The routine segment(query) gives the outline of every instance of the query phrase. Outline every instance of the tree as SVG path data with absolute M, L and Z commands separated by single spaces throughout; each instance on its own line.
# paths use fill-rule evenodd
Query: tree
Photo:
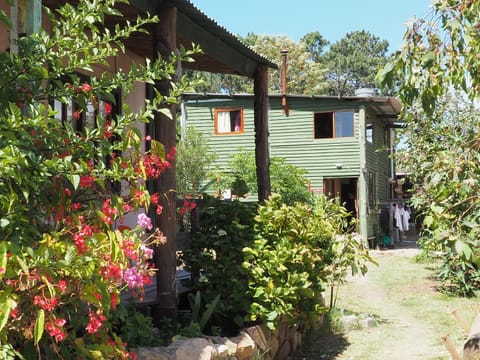
M 285 158 L 271 157 L 271 183 L 272 191 L 281 195 L 281 199 L 285 204 L 292 205 L 296 202 L 311 203 L 312 196 L 307 187 L 306 171 L 300 168 L 286 162 Z M 247 187 L 249 193 L 257 193 L 257 187 L 254 152 L 239 148 L 233 157 L 229 165 L 232 171 L 230 175 L 220 174 L 222 186 L 231 187 L 237 181 L 241 180 Z
M 269 89 L 269 94 L 280 94 L 282 90 L 281 77 L 281 50 L 288 50 L 287 83 L 288 93 L 292 94 L 315 95 L 321 95 L 325 93 L 327 88 L 327 84 L 325 78 L 326 68 L 322 63 L 315 61 L 320 51 L 321 41 L 321 35 L 314 33 L 308 36 L 305 43 L 303 42 L 298 43 L 285 36 L 278 36 L 258 35 L 250 32 L 246 37 L 240 38 L 257 52 L 263 55 L 272 61 L 278 64 L 279 69 L 270 72 Z M 253 93 L 253 80 L 248 78 L 227 74 L 200 75 L 205 81 L 205 85 L 197 89 L 199 91 L 212 92 Z M 317 52 L 314 54 L 309 52 L 310 49 Z
M 317 63 L 321 63 L 322 62 L 325 49 L 329 44 L 329 41 L 324 38 L 317 30 L 316 32 L 312 32 L 308 33 L 301 38 L 300 42 L 306 45 L 306 49 L 311 55 L 311 60 Z
M 480 1 L 455 1 L 439 0 L 434 3 L 432 19 L 416 19 L 409 24 L 405 36 L 405 45 L 379 74 L 380 84 L 385 88 L 394 90 L 404 105 L 401 116 L 405 123 L 407 146 L 404 164 L 412 175 L 415 185 L 412 203 L 422 215 L 424 236 L 420 242 L 425 250 L 438 250 L 444 253 L 444 268 L 440 274 L 445 286 L 461 294 L 472 295 L 480 291 L 480 246 L 479 240 L 480 210 L 480 179 L 478 133 L 480 129 L 476 99 L 478 99 L 480 87 L 480 74 L 478 64 L 478 55 L 480 47 L 480 39 L 477 35 L 480 18 Z
M 376 88 L 375 77 L 378 71 L 387 61 L 386 53 L 388 48 L 388 40 L 382 40 L 378 37 L 364 30 L 347 33 L 345 37 L 331 45 L 329 49 L 323 58 L 329 70 L 327 74 L 330 85 L 330 91 L 332 95 L 341 96 L 354 95 L 354 91 L 359 88 Z
M 115 7 L 120 1 L 108 0 L 85 1 L 75 6 L 67 3 L 53 11 L 45 9 L 52 24 L 50 32 L 41 31 L 16 40 L 19 49 L 18 53 L 0 52 L 0 351 L 3 359 L 78 359 L 123 359 L 132 358 L 121 338 L 112 329 L 109 316 L 119 302 L 121 292 L 129 288 L 140 296 L 155 271 L 151 266 L 152 246 L 162 245 L 165 239 L 160 229 L 153 229 L 148 213 L 163 211 L 158 201 L 163 194 L 150 193 L 147 188 L 148 181 L 158 178 L 173 159 L 175 149 L 165 149 L 161 143 L 150 139 L 149 151 L 141 152 L 142 136 L 135 125 L 150 121 L 160 106 L 175 101 L 184 88 L 181 84 L 166 97 L 158 94 L 138 112 L 132 112 L 126 104 L 112 95 L 117 90 L 125 97 L 138 81 L 149 83 L 175 76 L 177 61 L 188 60 L 190 52 L 140 65 L 132 65 L 131 70 L 95 76 L 93 70 L 98 66 L 108 67 L 110 59 L 120 54 L 124 47 L 123 43 L 132 33 L 145 31 L 144 26 L 158 22 L 156 17 L 140 18 L 123 26 L 108 30 L 102 26 L 105 16 L 123 16 Z M 60 122 L 49 102 L 76 105 L 70 122 Z M 134 229 L 118 226 L 129 213 L 137 217 L 137 225 Z M 78 126 L 87 123 L 87 113 L 93 126 Z M 112 110 L 122 104 L 121 112 Z M 120 192 L 118 184 L 124 185 Z
M 326 67 L 321 63 L 312 61 L 312 55 L 307 48 L 307 44 L 301 42 L 298 43 L 285 36 L 274 36 L 249 34 L 244 41 L 253 47 L 255 51 L 265 56 L 278 64 L 279 69 L 271 71 L 269 83 L 269 93 L 274 94 L 279 94 L 282 92 L 281 73 L 281 50 L 288 50 L 287 61 L 287 92 L 290 94 L 313 95 L 320 95 L 324 94 L 327 87 L 325 79 Z
M 207 139 L 198 131 L 191 127 L 187 127 L 183 137 L 179 141 L 177 148 L 176 164 L 177 190 L 177 194 L 182 197 L 186 197 L 187 195 L 194 196 L 202 192 L 202 184 L 207 180 L 209 167 L 216 158 L 216 154 L 211 152 Z

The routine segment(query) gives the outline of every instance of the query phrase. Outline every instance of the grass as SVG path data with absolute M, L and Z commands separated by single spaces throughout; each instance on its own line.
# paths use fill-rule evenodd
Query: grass
M 373 314 L 378 324 L 375 328 L 350 331 L 344 334 L 344 347 L 341 352 L 330 359 L 366 359 L 370 360 L 386 358 L 394 359 L 401 358 L 401 351 L 409 352 L 408 346 L 425 354 L 411 359 L 445 360 L 450 358 L 442 342 L 442 337 L 448 335 L 461 353 L 466 334 L 461 325 L 451 313 L 455 310 L 469 325 L 473 322 L 479 302 L 479 298 L 464 298 L 445 295 L 437 291 L 438 284 L 435 278 L 437 264 L 433 262 L 415 261 L 412 257 L 387 255 L 376 256 L 379 266 L 371 266 L 366 278 L 354 279 L 340 289 L 337 301 L 337 308 L 329 320 L 334 329 L 339 320 L 335 320 L 339 309 L 349 312 Z M 407 349 L 402 349 L 402 342 L 406 342 Z

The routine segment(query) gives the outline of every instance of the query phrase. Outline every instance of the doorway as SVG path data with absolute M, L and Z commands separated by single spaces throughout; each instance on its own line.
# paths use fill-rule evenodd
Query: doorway
M 351 215 L 352 218 L 357 218 L 358 210 L 358 203 L 357 178 L 336 178 L 332 179 L 324 179 L 323 184 L 323 192 L 326 196 L 331 197 L 339 197 L 341 203 Z

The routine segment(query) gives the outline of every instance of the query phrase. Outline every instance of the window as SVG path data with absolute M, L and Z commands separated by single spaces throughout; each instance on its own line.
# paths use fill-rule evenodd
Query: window
M 243 108 L 236 108 L 234 109 L 215 109 L 215 134 L 236 134 L 243 133 L 244 129 Z
M 79 132 L 83 132 L 86 127 L 92 129 L 97 126 L 96 119 L 98 115 L 109 121 L 117 115 L 120 111 L 120 101 L 121 101 L 119 92 L 116 92 L 112 95 L 116 102 L 112 103 L 101 99 L 95 105 L 91 102 L 88 102 L 85 111 L 79 111 L 78 105 L 70 98 L 67 103 L 63 103 L 56 99 L 53 101 L 52 106 L 55 112 L 55 118 L 63 124 L 70 124 L 73 128 Z
M 374 130 L 373 123 L 369 123 L 367 124 L 366 125 L 366 133 L 365 135 L 366 141 L 370 143 L 371 144 L 373 144 L 374 138 Z
M 369 171 L 368 176 L 368 205 L 370 209 L 374 209 L 376 205 L 376 178 L 375 173 Z
M 338 111 L 336 112 L 314 113 L 314 137 L 317 139 L 326 138 L 349 137 L 354 137 L 354 115 L 353 111 Z

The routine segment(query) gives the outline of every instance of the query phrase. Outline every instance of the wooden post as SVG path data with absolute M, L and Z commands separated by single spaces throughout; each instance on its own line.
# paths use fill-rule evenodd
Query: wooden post
M 155 217 L 155 223 L 167 238 L 167 244 L 156 246 L 154 258 L 157 270 L 157 298 L 158 304 L 154 310 L 154 322 L 158 324 L 159 320 L 164 317 L 172 318 L 176 323 L 177 308 L 176 303 L 176 194 L 175 161 L 171 160 L 171 169 L 166 170 L 159 178 L 154 187 L 160 196 L 160 201 L 163 208 L 162 214 Z M 175 7 L 162 2 L 158 9 L 159 22 L 154 27 L 154 43 L 155 57 L 160 56 L 167 59 L 176 49 L 176 31 L 177 11 Z M 176 107 L 171 104 L 170 108 L 173 118 L 169 118 L 160 112 L 156 112 L 154 122 L 155 132 L 154 137 L 165 146 L 167 153 L 176 143 L 176 121 L 174 117 L 176 113 Z M 162 95 L 168 95 L 171 86 L 169 80 L 162 80 L 155 83 L 155 87 Z
M 270 175 L 269 165 L 270 163 L 268 137 L 269 133 L 268 126 L 268 66 L 263 64 L 258 64 L 254 77 L 254 113 L 255 135 L 255 142 L 256 148 L 255 153 L 258 194 L 258 198 L 261 203 L 271 196 Z

